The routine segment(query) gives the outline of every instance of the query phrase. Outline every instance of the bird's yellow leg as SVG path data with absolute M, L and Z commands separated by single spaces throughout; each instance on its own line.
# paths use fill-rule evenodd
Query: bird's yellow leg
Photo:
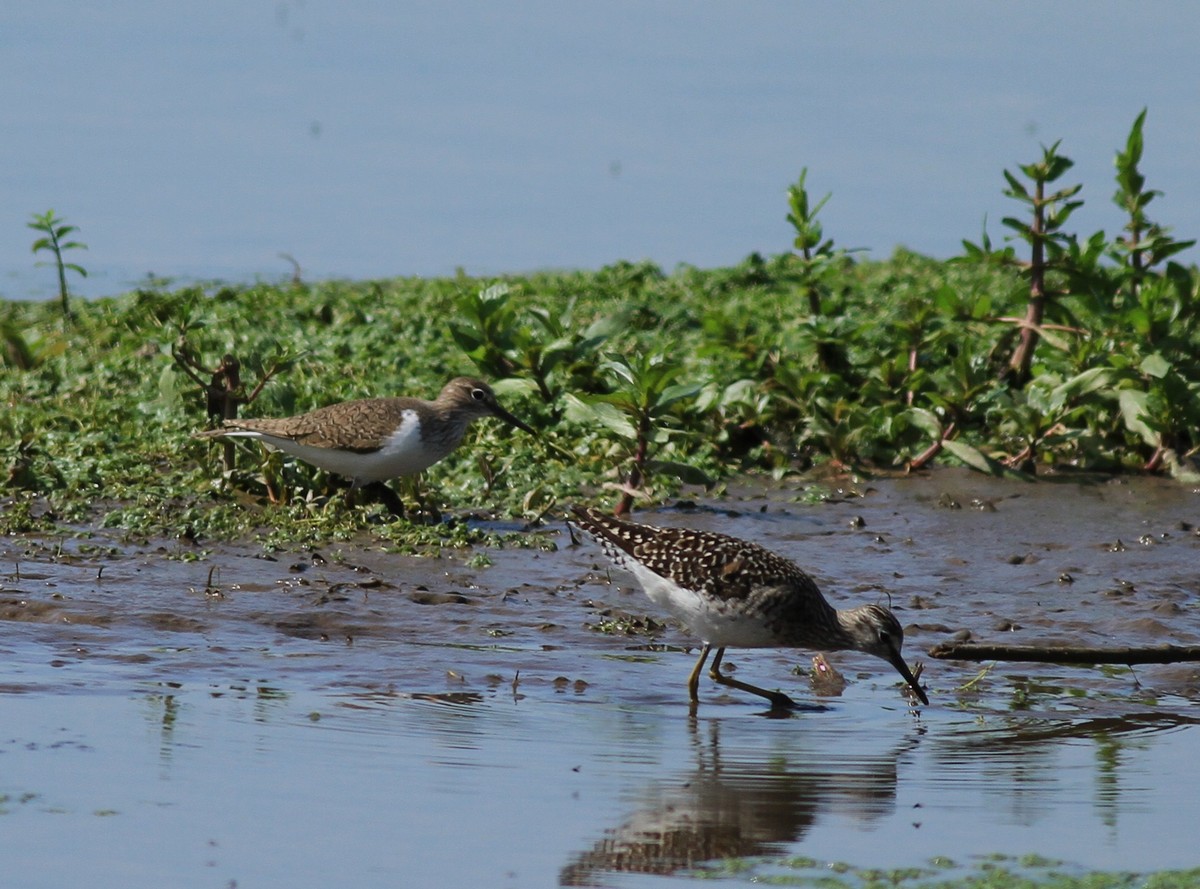
M 720 672 L 720 666 L 724 653 L 725 648 L 720 648 L 717 652 L 709 671 L 710 678 L 719 683 L 766 698 L 773 708 L 791 708 L 796 707 L 795 702 L 789 697 L 781 692 L 771 691 L 743 682 Z M 700 668 L 700 664 L 697 664 L 697 672 Z
M 708 657 L 710 652 L 710 646 L 707 644 L 703 644 L 699 657 L 690 675 L 688 682 L 688 687 L 690 700 L 693 704 L 698 702 L 698 692 L 699 676 L 704 664 Z M 720 651 L 717 656 L 720 657 Z

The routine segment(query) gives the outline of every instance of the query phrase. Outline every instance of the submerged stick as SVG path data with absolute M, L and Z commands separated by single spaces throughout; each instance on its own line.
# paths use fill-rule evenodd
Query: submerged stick
M 1067 664 L 1160 664 L 1200 660 L 1200 646 L 1161 645 L 1152 647 L 1082 647 L 1063 645 L 997 645 L 949 642 L 936 645 L 928 653 L 933 658 L 981 661 L 994 660 Z

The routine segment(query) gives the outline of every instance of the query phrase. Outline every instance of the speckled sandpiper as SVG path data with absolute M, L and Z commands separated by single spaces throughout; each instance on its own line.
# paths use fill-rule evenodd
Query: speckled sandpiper
M 692 703 L 698 702 L 699 675 L 713 647 L 717 649 L 709 674 L 714 681 L 766 698 L 776 708 L 796 706 L 788 696 L 742 682 L 719 671 L 725 647 L 794 647 L 820 651 L 855 650 L 874 655 L 891 663 L 921 702 L 928 705 L 928 698 L 902 657 L 903 629 L 891 611 L 874 603 L 838 611 L 826 601 L 813 579 L 795 564 L 755 543 L 720 534 L 687 529 L 654 527 L 622 520 L 595 510 L 576 507 L 574 523 L 601 546 L 608 557 L 635 576 L 651 600 L 678 619 L 702 640 L 702 650 L 687 683 Z
M 535 436 L 534 430 L 500 406 L 489 384 L 477 379 L 459 376 L 446 384 L 435 401 L 406 397 L 374 398 L 335 403 L 309 412 L 285 418 L 225 420 L 221 428 L 196 433 L 197 438 L 238 437 L 255 439 L 319 468 L 351 479 L 355 488 L 421 472 L 451 453 L 459 444 L 469 426 L 476 419 L 490 415 Z

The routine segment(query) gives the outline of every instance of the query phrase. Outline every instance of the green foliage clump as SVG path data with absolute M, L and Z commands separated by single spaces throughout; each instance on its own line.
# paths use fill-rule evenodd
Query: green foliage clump
M 951 261 L 938 261 L 900 249 L 886 260 L 861 259 L 835 247 L 816 217 L 829 198 L 810 201 L 803 173 L 787 194 L 795 250 L 712 270 L 622 262 L 594 271 L 550 271 L 490 280 L 455 278 L 171 289 L 160 281 L 119 297 L 82 303 L 69 327 L 41 303 L 0 304 L 0 496 L 10 511 L 9 533 L 95 521 L 144 536 L 257 537 L 274 545 L 371 533 L 396 548 L 468 544 L 490 533 L 471 523 L 403 531 L 380 507 L 347 505 L 334 479 L 249 444 L 218 446 L 190 435 L 233 410 L 278 417 L 353 398 L 404 393 L 433 398 L 449 377 L 470 372 L 490 379 L 506 406 L 542 433 L 536 438 L 484 421 L 459 450 L 427 472 L 424 488 L 440 509 L 536 522 L 566 501 L 610 496 L 618 510 L 668 495 L 686 483 L 717 486 L 735 473 L 798 473 L 814 466 L 918 468 L 946 456 L 986 472 L 1028 475 L 1053 465 L 1100 471 L 1162 471 L 1193 480 L 1200 414 L 1200 273 L 1176 260 L 1189 246 L 1148 215 L 1154 196 L 1141 172 L 1143 111 L 1116 157 L 1116 205 L 1124 216 L 1118 237 L 1074 235 L 1065 226 L 1080 202 L 1080 186 L 1054 184 L 1072 166 L 1055 142 L 1037 161 L 1005 174 L 1006 191 L 1024 213 L 1003 220 L 1013 239 L 998 249 L 985 236 Z

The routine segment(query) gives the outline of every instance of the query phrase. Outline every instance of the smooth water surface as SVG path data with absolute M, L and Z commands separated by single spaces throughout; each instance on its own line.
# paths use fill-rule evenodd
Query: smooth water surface
M 108 295 L 128 290 L 151 273 L 176 281 L 287 279 L 298 261 L 305 279 L 469 274 L 486 276 L 548 268 L 593 268 L 623 260 L 713 267 L 791 249 L 786 190 L 806 167 L 813 200 L 833 193 L 820 218 L 836 244 L 888 256 L 898 244 L 942 258 L 960 253 L 962 239 L 979 240 L 984 220 L 998 245 L 1017 206 L 1003 196 L 1003 170 L 1034 162 L 1056 139 L 1076 165 L 1061 181 L 1084 184 L 1072 231 L 1117 233 L 1126 221 L 1113 204 L 1113 157 L 1144 106 L 1147 187 L 1163 191 L 1148 213 L 1183 239 L 1200 236 L 1200 56 L 1194 50 L 1200 7 L 1186 0 L 1136 4 L 1106 0 L 842 5 L 769 0 L 746 5 L 702 0 L 575 2 L 536 0 L 508 4 L 301 0 L 213 0 L 189 4 L 119 0 L 96 6 L 61 0 L 9 0 L 0 6 L 0 194 L 0 296 L 13 299 L 55 295 L 54 271 L 34 266 L 29 216 L 52 208 L 74 224 L 90 250 L 72 256 L 92 273 L 69 281 L 77 294 Z
M 1094 645 L 1198 644 L 1200 494 L 1159 480 L 999 482 L 948 469 L 927 477 L 850 484 L 817 506 L 798 501 L 800 490 L 748 488 L 727 502 L 643 514 L 645 521 L 713 528 L 755 538 L 810 567 L 836 604 L 889 598 L 905 626 L 908 660 L 923 660 L 931 707 L 912 710 L 889 667 L 864 656 L 828 655 L 850 682 L 841 697 L 819 696 L 792 667 L 808 667 L 807 651 L 729 652 L 743 678 L 786 691 L 805 705 L 785 718 L 770 718 L 757 701 L 702 681 L 700 708 L 689 714 L 684 681 L 694 656 L 685 633 L 669 624 L 624 634 L 656 617 L 646 599 L 589 547 L 572 547 L 561 527 L 545 529 L 557 552 L 513 548 L 489 552 L 491 567 L 389 555 L 370 545 L 273 556 L 221 547 L 188 562 L 180 545 L 92 539 L 49 543 L 6 537 L 0 557 L 0 854 L 9 886 L 435 886 L 664 885 L 737 860 L 733 884 L 788 869 L 796 857 L 874 867 L 926 866 L 940 856 L 966 866 L 982 855 L 1039 853 L 1076 870 L 1183 868 L 1200 864 L 1191 827 L 1200 820 L 1196 773 L 1200 671 L 1195 665 L 1090 668 L 938 661 L 923 655 L 933 644 L 968 632 L 978 641 L 1063 641 Z

